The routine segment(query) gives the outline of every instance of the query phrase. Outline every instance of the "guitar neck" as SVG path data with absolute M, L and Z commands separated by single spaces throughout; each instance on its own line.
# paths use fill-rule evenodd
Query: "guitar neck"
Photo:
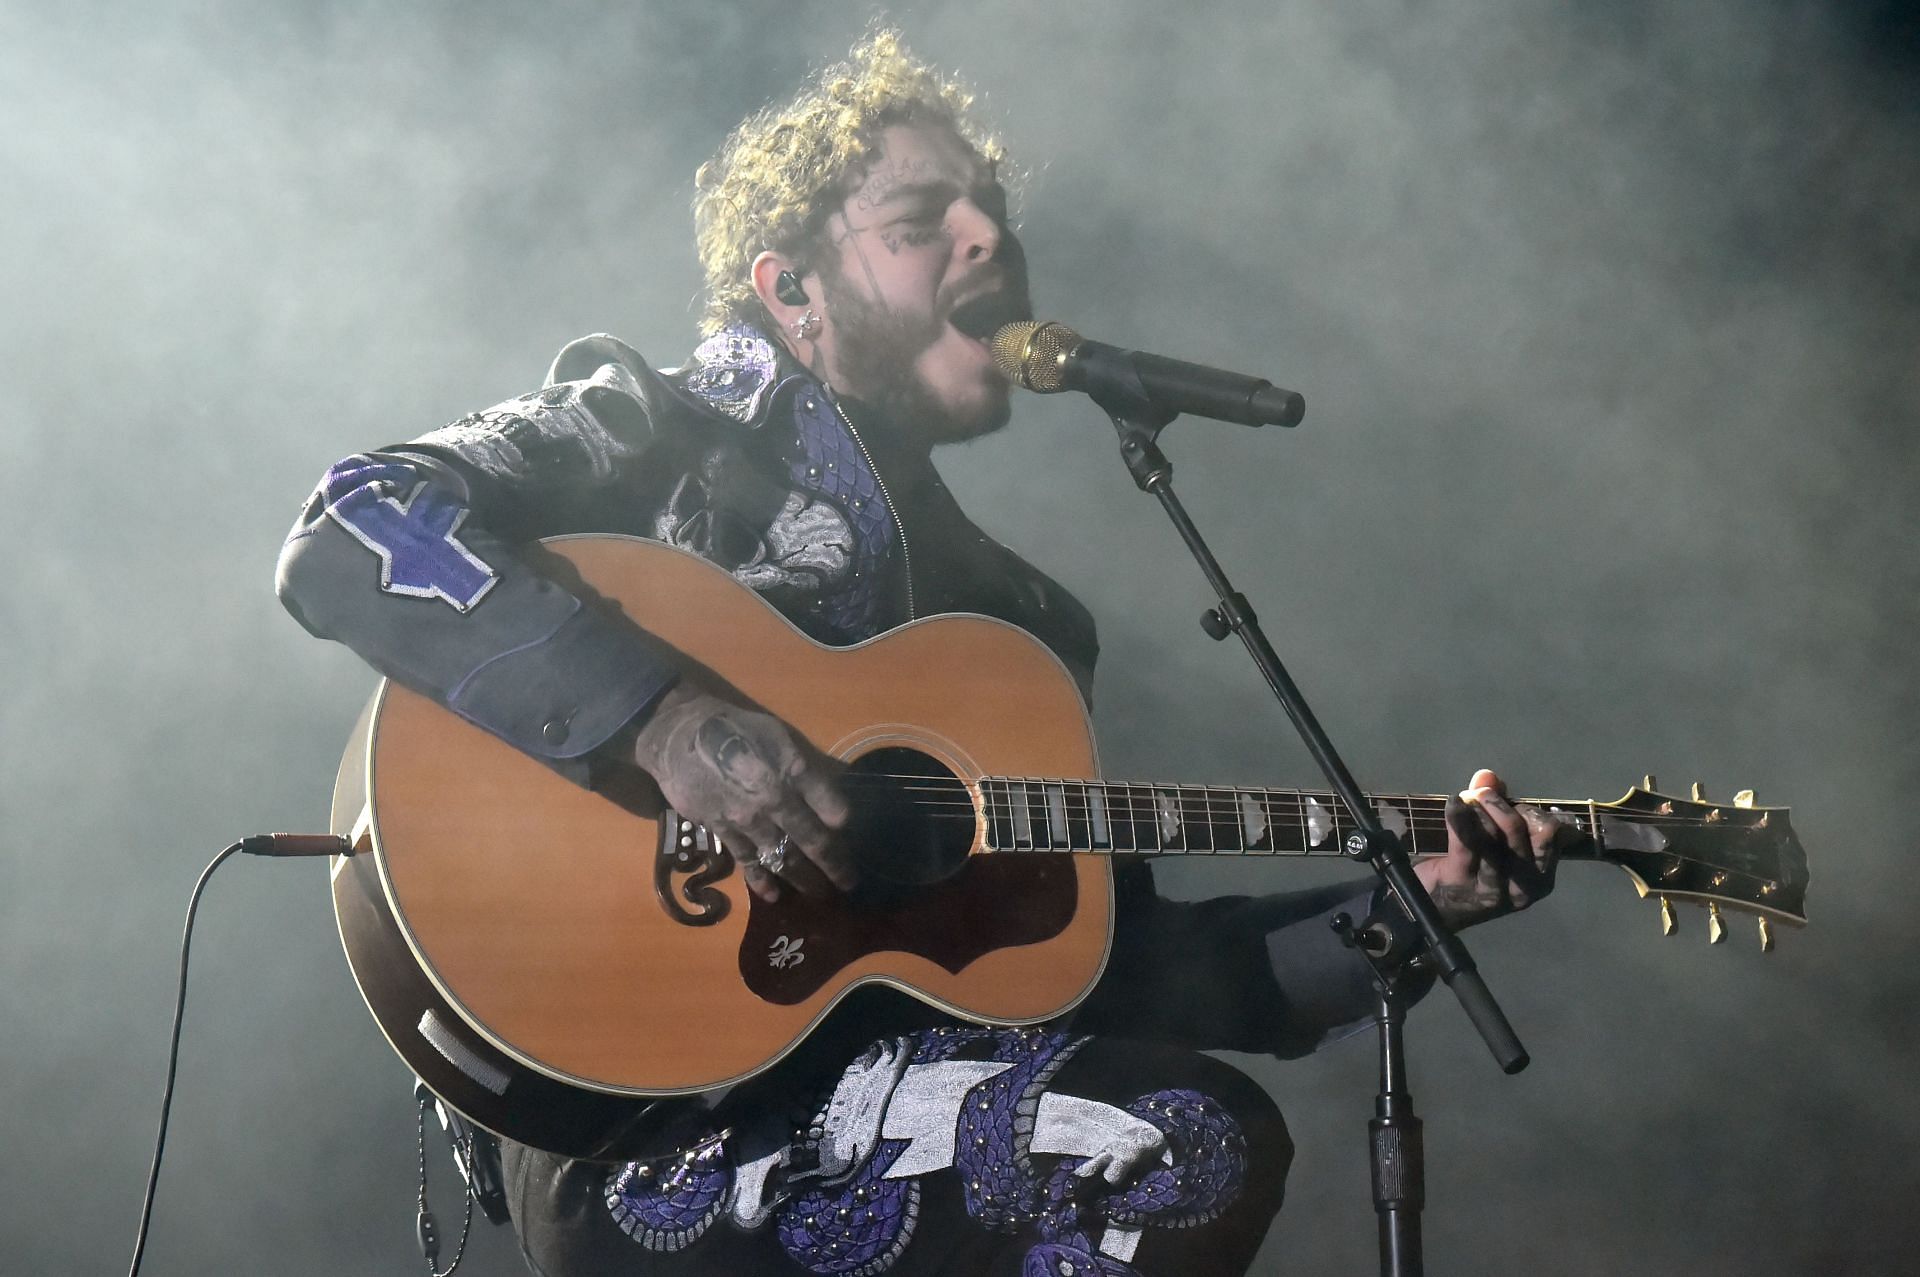
M 1016 777 L 985 777 L 979 782 L 987 828 L 986 849 L 998 852 L 1040 851 L 1217 855 L 1340 856 L 1346 836 L 1356 828 L 1344 805 L 1329 791 L 1131 783 Z M 1412 856 L 1438 855 L 1447 851 L 1446 795 L 1368 794 L 1382 825 L 1400 837 Z M 1554 812 L 1563 823 L 1591 836 L 1598 830 L 1598 814 L 1594 803 L 1520 799 Z M 1598 858 L 1598 838 L 1568 850 L 1575 857 Z

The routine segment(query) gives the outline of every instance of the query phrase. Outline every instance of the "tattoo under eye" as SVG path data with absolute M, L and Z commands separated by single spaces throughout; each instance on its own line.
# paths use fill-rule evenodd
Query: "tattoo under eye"
M 941 214 L 926 214 L 907 218 L 880 230 L 881 243 L 895 256 L 904 248 L 923 247 L 950 238 Z

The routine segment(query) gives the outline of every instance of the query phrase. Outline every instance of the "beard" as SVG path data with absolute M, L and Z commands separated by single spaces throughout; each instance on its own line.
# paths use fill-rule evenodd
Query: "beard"
M 929 445 L 978 438 L 1006 426 L 1011 416 L 1010 391 L 1002 389 L 969 406 L 948 403 L 929 386 L 915 365 L 920 356 L 947 333 L 944 305 L 925 315 L 903 315 L 870 301 L 850 287 L 836 268 L 821 271 L 824 298 L 830 308 L 838 338 L 837 361 L 846 391 L 876 410 L 889 432 Z

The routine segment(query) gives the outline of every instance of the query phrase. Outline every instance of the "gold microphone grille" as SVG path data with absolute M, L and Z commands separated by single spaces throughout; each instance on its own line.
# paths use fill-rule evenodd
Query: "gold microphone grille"
M 992 358 L 1003 375 L 1016 384 L 1038 393 L 1054 393 L 1066 389 L 1062 360 L 1081 340 L 1079 334 L 1062 324 L 1051 322 L 1018 321 L 1006 324 L 997 329 L 991 339 Z

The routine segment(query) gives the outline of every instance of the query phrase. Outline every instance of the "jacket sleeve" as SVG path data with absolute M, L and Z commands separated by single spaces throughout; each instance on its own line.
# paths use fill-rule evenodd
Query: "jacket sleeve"
M 276 592 L 293 616 L 314 635 L 341 641 L 383 673 L 563 772 L 649 708 L 677 678 L 673 653 L 624 617 L 588 603 L 535 571 L 515 546 L 538 537 L 585 528 L 581 512 L 612 500 L 660 449 L 654 426 L 661 391 L 636 353 L 609 338 L 587 338 L 608 360 L 577 381 L 560 381 L 399 446 L 347 457 L 329 469 L 302 510 L 279 555 Z

